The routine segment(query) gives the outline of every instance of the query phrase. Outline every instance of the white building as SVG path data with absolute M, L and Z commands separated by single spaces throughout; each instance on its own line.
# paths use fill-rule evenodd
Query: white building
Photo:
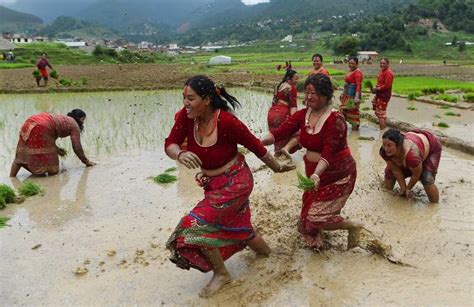
M 291 34 L 286 36 L 280 41 L 285 42 L 289 42 L 291 43 L 293 39 L 293 37 Z
M 374 60 L 377 58 L 378 54 L 376 51 L 359 51 L 358 54 L 358 58 L 359 62 L 364 62 L 370 60 Z
M 212 65 L 227 65 L 232 63 L 232 61 L 231 57 L 220 55 L 218 56 L 213 57 L 209 60 L 209 64 Z
M 179 49 L 178 44 L 176 43 L 170 43 L 168 47 L 169 50 L 175 50 Z

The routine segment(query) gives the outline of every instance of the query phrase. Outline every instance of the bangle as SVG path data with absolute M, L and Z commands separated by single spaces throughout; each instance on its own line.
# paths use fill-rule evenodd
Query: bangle
M 184 150 L 180 150 L 177 155 L 176 158 L 177 161 L 179 161 L 179 159 L 180 155 L 184 153 L 185 152 L 187 151 Z
M 310 177 L 312 179 L 316 181 L 320 182 L 320 178 L 319 175 L 313 173 Z

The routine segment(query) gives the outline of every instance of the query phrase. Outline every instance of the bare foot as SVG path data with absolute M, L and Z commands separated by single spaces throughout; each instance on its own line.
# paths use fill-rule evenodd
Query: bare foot
M 357 247 L 359 244 L 360 237 L 360 233 L 363 227 L 362 228 L 362 224 L 358 224 L 358 225 L 349 230 L 348 239 L 348 249 L 351 249 Z
M 201 291 L 199 295 L 200 297 L 205 298 L 211 297 L 224 287 L 227 284 L 231 282 L 231 276 L 228 274 L 214 274 L 214 275 L 210 281 Z
M 271 254 L 271 250 L 269 246 L 266 243 L 261 236 L 257 235 L 254 239 L 250 240 L 247 244 L 258 256 L 267 257 Z

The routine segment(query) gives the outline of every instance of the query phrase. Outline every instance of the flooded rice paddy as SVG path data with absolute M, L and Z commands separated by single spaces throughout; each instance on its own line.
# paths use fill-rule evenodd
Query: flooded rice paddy
M 343 210 L 343 216 L 362 222 L 395 249 L 407 266 L 396 265 L 360 249 L 345 251 L 346 237 L 344 231 L 327 234 L 328 250 L 318 253 L 306 248 L 295 227 L 301 206 L 301 192 L 296 189 L 296 173 L 274 174 L 266 169 L 254 172 L 255 188 L 251 198 L 253 222 L 274 250 L 269 259 L 256 258 L 248 249 L 228 260 L 228 268 L 235 280 L 225 290 L 208 300 L 200 299 L 197 294 L 212 275 L 194 271 L 182 271 L 168 261 L 165 242 L 183 214 L 189 211 L 203 194 L 193 181 L 193 171 L 177 167 L 178 183 L 163 186 L 157 185 L 149 178 L 176 164 L 164 155 L 163 142 L 173 122 L 174 114 L 180 107 L 180 91 L 155 92 L 129 92 L 0 96 L 0 182 L 17 186 L 29 175 L 23 169 L 16 180 L 7 177 L 14 154 L 19 127 L 29 115 L 42 111 L 64 114 L 74 108 L 83 108 L 88 115 L 82 139 L 87 156 L 99 165 L 86 169 L 73 153 L 68 138 L 58 141 L 70 151 L 68 157 L 61 161 L 62 172 L 56 176 L 30 179 L 42 186 L 46 193 L 0 211 L 0 215 L 10 217 L 9 226 L 0 230 L 0 300 L 4 305 L 197 305 L 281 305 L 304 306 L 337 305 L 473 305 L 473 214 L 474 160 L 471 156 L 445 148 L 437 178 L 441 199 L 439 204 L 429 204 L 419 184 L 415 187 L 416 201 L 408 201 L 383 190 L 381 186 L 384 163 L 378 156 L 380 133 L 375 126 L 363 121 L 360 132 L 352 132 L 348 139 L 358 166 L 358 178 L 354 192 Z M 271 95 L 234 88 L 231 92 L 244 104 L 237 114 L 257 134 L 266 133 L 266 113 L 271 100 Z M 418 111 L 407 113 L 413 124 L 429 124 L 432 115 L 417 105 Z M 256 169 L 263 164 L 250 153 L 246 158 L 251 168 Z M 88 273 L 79 277 L 73 273 L 77 267 L 87 267 Z M 303 169 L 301 152 L 294 156 L 299 169 Z M 375 141 L 360 141 L 359 136 L 375 137 Z M 455 131 L 457 124 L 452 124 L 446 131 Z M 397 119 L 409 121 L 397 115 Z

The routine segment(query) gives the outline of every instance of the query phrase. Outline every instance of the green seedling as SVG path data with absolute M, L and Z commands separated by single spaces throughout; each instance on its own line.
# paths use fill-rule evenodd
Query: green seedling
M 165 172 L 165 173 L 160 174 L 153 178 L 154 182 L 158 183 L 159 184 L 164 184 L 173 183 L 177 181 L 177 177 L 168 173 Z
M 18 189 L 19 194 L 23 196 L 28 197 L 36 195 L 42 193 L 42 188 L 37 184 L 29 181 L 25 181 L 22 186 Z
M 313 180 L 298 172 L 297 171 L 298 183 L 297 187 L 302 190 L 306 191 L 314 189 L 315 185 L 314 181 Z

